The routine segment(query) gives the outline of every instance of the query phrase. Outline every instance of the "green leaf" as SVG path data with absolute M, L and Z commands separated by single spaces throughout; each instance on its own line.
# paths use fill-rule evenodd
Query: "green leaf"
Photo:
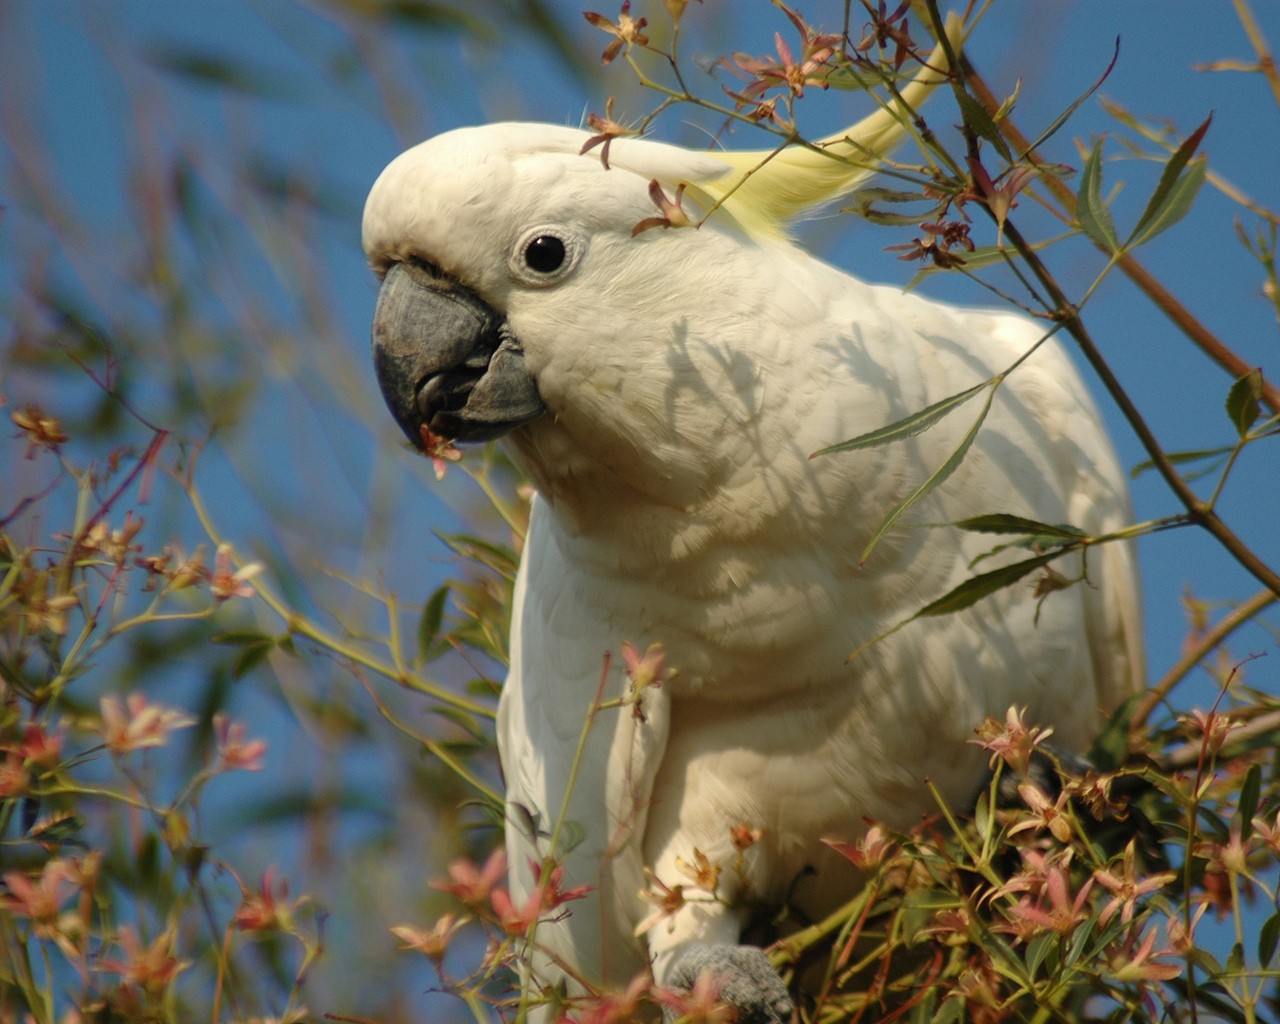
M 1261 767 L 1257 764 L 1252 764 L 1248 770 L 1241 786 L 1236 812 L 1242 841 L 1247 843 L 1251 836 L 1253 828 L 1252 821 L 1258 807 L 1261 789 Z
M 1099 140 L 1089 153 L 1077 192 L 1077 221 L 1082 231 L 1089 239 L 1109 253 L 1117 252 L 1119 245 L 1113 219 L 1101 192 L 1103 140 Z
M 1120 41 L 1118 35 L 1115 40 L 1113 55 L 1107 67 L 1097 81 L 1066 108 L 1031 144 L 1024 155 L 1029 154 L 1037 149 L 1054 134 L 1058 131 L 1075 112 L 1103 83 L 1113 70 L 1118 60 Z
M 1033 939 L 1028 945 L 1025 957 L 1026 968 L 1029 976 L 1034 978 L 1045 959 L 1049 954 L 1057 949 L 1059 942 L 1059 935 L 1053 931 L 1046 931 Z
M 1254 368 L 1237 379 L 1230 389 L 1225 404 L 1226 412 L 1241 438 L 1245 438 L 1261 413 L 1260 401 L 1263 389 L 1261 368 Z
M 962 89 L 957 89 L 955 94 L 965 125 L 977 135 L 991 143 L 1004 160 L 1010 163 L 1014 162 L 1013 154 L 998 127 L 981 103 Z
M 1258 941 L 1258 951 L 1259 967 L 1263 970 L 1267 970 L 1275 956 L 1277 947 L 1280 943 L 1280 912 L 1270 916 L 1263 924 L 1260 930 Z
M 1212 449 L 1192 450 L 1170 453 L 1166 456 L 1171 463 L 1177 465 L 1210 459 L 1221 459 L 1229 455 L 1235 450 L 1235 446 L 1227 446 Z M 1143 473 L 1154 468 L 1154 463 L 1150 460 L 1145 460 L 1132 468 L 1130 472 L 1130 478 L 1136 478 Z M 1187 477 L 1188 480 L 1200 477 L 1214 470 L 1221 462 L 1216 462 L 1196 473 L 1195 477 Z
M 933 1018 L 932 1024 L 960 1024 L 965 1020 L 964 1013 L 965 1008 L 963 998 L 948 998 L 943 1003 L 937 1014 Z
M 274 641 L 262 644 L 249 645 L 242 648 L 233 660 L 230 671 L 233 679 L 238 680 L 244 677 L 263 661 L 275 646 Z
M 923 607 L 911 618 L 942 616 L 966 609 L 985 597 L 1008 587 L 1032 572 L 1060 556 L 1061 552 L 1054 551 L 1010 564 L 965 580 L 946 594 Z
M 903 514 L 947 479 L 962 463 L 989 411 L 1001 378 L 996 378 L 989 388 L 983 407 L 961 442 L 944 463 L 928 478 L 898 503 L 883 520 L 860 555 L 860 563 L 865 563 L 882 538 L 889 532 Z M 947 412 L 942 412 L 927 425 L 930 425 Z M 953 408 L 967 400 L 967 396 L 951 407 Z M 980 385 L 978 389 L 970 390 L 979 390 L 987 385 Z
M 874 207 L 876 203 L 918 203 L 926 201 L 927 197 L 919 192 L 907 192 L 883 188 L 863 188 L 855 191 L 852 196 L 852 204 L 841 211 L 852 213 L 870 222 L 882 225 L 893 226 L 917 225 L 926 211 L 920 210 L 907 213 L 890 213 Z
M 1155 189 L 1127 244 L 1133 246 L 1142 244 L 1175 224 L 1186 215 L 1204 181 L 1207 169 L 1207 161 L 1203 156 L 1192 161 L 1192 157 L 1206 134 L 1212 120 L 1211 114 L 1174 152 L 1166 164 Z
M 994 383 L 992 379 L 944 399 L 889 425 L 851 439 L 819 450 L 811 454 L 810 458 L 847 451 L 873 447 L 914 436 L 925 431 L 980 392 Z
M 1191 208 L 1205 180 L 1207 173 L 1207 157 L 1198 157 L 1191 164 L 1186 173 L 1179 179 L 1164 205 L 1160 209 L 1155 219 L 1141 232 L 1136 232 L 1128 244 L 1134 246 L 1142 244 L 1171 227 L 1184 218 Z
M 954 525 L 967 531 L 1003 534 L 1023 534 L 1041 537 L 1053 537 L 1067 541 L 1072 541 L 1087 537 L 1086 533 L 1068 524 L 1053 525 L 1010 514 L 995 513 L 957 521 Z
M 450 585 L 446 583 L 435 590 L 424 605 L 418 624 L 418 648 L 420 660 L 424 663 L 430 660 L 434 653 L 433 649 L 442 626 L 444 611 L 450 591 Z

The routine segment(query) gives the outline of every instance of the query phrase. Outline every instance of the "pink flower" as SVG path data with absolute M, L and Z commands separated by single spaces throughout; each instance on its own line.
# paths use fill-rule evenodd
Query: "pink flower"
M 490 854 L 483 868 L 477 869 L 474 863 L 465 859 L 456 860 L 448 867 L 449 881 L 431 881 L 431 887 L 451 894 L 465 905 L 474 908 L 485 905 L 494 886 L 507 874 L 507 864 L 504 850 L 499 847 Z
M 712 971 L 704 971 L 687 992 L 665 989 L 655 989 L 654 996 L 660 1003 L 674 1011 L 674 1015 L 688 1024 L 730 1024 L 737 1019 L 738 1013 L 736 1008 L 719 1000 L 720 984 Z
M 293 931 L 293 914 L 305 901 L 305 897 L 290 904 L 288 900 L 288 881 L 284 878 L 276 879 L 276 870 L 274 866 L 267 869 L 256 892 L 245 889 L 242 884 L 242 903 L 232 919 L 233 926 L 242 931 L 252 932 Z
M 645 873 L 651 883 L 650 887 L 640 892 L 639 897 L 656 908 L 635 927 L 634 935 L 641 936 L 663 919 L 668 919 L 668 930 L 673 932 L 675 925 L 674 916 L 682 909 L 686 902 L 683 885 L 668 886 L 653 874 L 649 869 L 645 867 Z
M 144 694 L 136 692 L 128 695 L 124 708 L 116 696 L 103 696 L 100 701 L 102 723 L 98 730 L 104 738 L 109 749 L 116 755 L 122 755 L 141 748 L 165 746 L 170 732 L 196 724 L 196 719 L 179 711 L 148 703 Z
M 104 959 L 97 965 L 96 970 L 119 975 L 126 986 L 136 985 L 153 994 L 159 994 L 169 987 L 178 974 L 190 966 L 190 962 L 178 959 L 174 954 L 176 936 L 172 928 L 163 932 L 149 945 L 144 948 L 131 925 L 123 925 L 117 935 L 117 943 L 123 955 L 123 959 Z
M 861 870 L 873 870 L 881 864 L 893 849 L 894 845 L 887 833 L 880 825 L 871 825 L 862 838 L 853 843 L 831 838 L 823 838 L 822 842 L 841 854 Z
M 1158 958 L 1177 956 L 1177 951 L 1171 946 L 1155 950 L 1156 929 L 1148 929 L 1141 943 L 1136 944 L 1141 928 L 1134 928 L 1123 942 L 1112 948 L 1109 965 L 1116 980 L 1123 983 L 1154 980 L 1163 981 L 1181 977 L 1187 968 L 1184 963 L 1157 962 Z
M 462 452 L 455 447 L 453 440 L 434 434 L 426 424 L 422 424 L 419 429 L 421 445 L 424 454 L 431 459 L 436 479 L 440 481 L 444 478 L 448 462 L 459 462 L 462 457 Z
M 1073 899 L 1070 892 L 1066 868 L 1058 863 L 1048 867 L 1043 891 L 1034 903 L 1025 897 L 1009 911 L 1015 921 L 1056 932 L 1061 935 L 1068 935 L 1089 916 L 1086 907 L 1089 893 L 1094 883 L 1093 877 L 1086 881 Z M 1025 934 L 1026 928 L 1014 928 L 1018 934 Z
M 209 580 L 211 595 L 218 601 L 224 601 L 233 597 L 252 598 L 257 592 L 246 582 L 263 571 L 260 563 L 252 563 L 232 572 L 233 548 L 224 542 L 217 547 L 215 566 Z
M 1129 923 L 1134 913 L 1137 901 L 1146 895 L 1160 890 L 1177 878 L 1176 872 L 1163 872 L 1140 879 L 1135 872 L 1135 842 L 1131 839 L 1123 853 L 1118 872 L 1110 869 L 1099 869 L 1094 872 L 1094 878 L 1112 894 L 1113 898 L 1103 910 L 1099 917 L 1100 924 L 1105 924 L 1119 910 L 1122 923 Z
M 497 888 L 490 893 L 490 903 L 503 930 L 512 935 L 524 934 L 532 925 L 546 914 L 569 901 L 583 898 L 590 890 L 589 886 L 581 886 L 565 891 L 560 889 L 564 870 L 559 865 L 550 871 L 546 878 L 530 892 L 521 906 L 515 906 L 507 889 Z M 535 874 L 540 870 L 536 864 L 530 864 Z
M 816 32 L 794 11 L 775 0 L 800 34 L 801 55 L 798 61 L 779 33 L 775 33 L 776 58 L 756 58 L 740 53 L 734 54 L 733 63 L 752 80 L 740 93 L 729 92 L 730 96 L 743 105 L 751 105 L 772 87 L 786 88 L 793 97 L 802 97 L 806 85 L 817 85 L 823 89 L 827 88 L 826 78 L 841 39 L 839 35 Z
M 1030 810 L 1032 814 L 1009 829 L 1010 836 L 1029 829 L 1046 828 L 1060 843 L 1069 843 L 1072 837 L 1071 818 L 1064 812 L 1069 803 L 1069 793 L 1060 793 L 1056 801 L 1050 801 L 1042 789 L 1028 780 L 1018 784 L 1017 791 Z
M 245 726 L 241 723 L 232 723 L 225 714 L 219 713 L 213 717 L 213 724 L 218 743 L 217 752 L 217 771 L 235 770 L 258 771 L 263 767 L 261 759 L 267 748 L 266 741 L 260 739 L 246 742 L 244 738 Z
M 647 971 L 634 976 L 625 990 L 610 991 L 586 997 L 574 1007 L 574 1017 L 562 1016 L 557 1024 L 628 1024 L 637 1019 L 637 1011 L 641 998 L 650 991 L 651 980 Z
M 1007 710 L 1003 727 L 996 719 L 988 718 L 974 730 L 978 737 L 975 742 L 991 752 L 990 766 L 994 768 L 998 760 L 1003 759 L 1017 775 L 1024 776 L 1028 770 L 1031 754 L 1037 746 L 1052 734 L 1053 730 L 1026 725 L 1023 720 L 1025 709 L 1011 707 Z
M 74 892 L 78 873 L 70 862 L 60 859 L 53 859 L 45 863 L 38 878 L 34 880 L 21 871 L 8 871 L 2 876 L 9 895 L 0 897 L 0 907 L 17 916 L 31 919 L 37 935 L 50 938 L 57 934 L 61 907 Z
M 451 914 L 444 914 L 430 930 L 408 925 L 393 926 L 390 931 L 404 943 L 400 948 L 406 950 L 415 950 L 423 954 L 439 966 L 454 934 L 467 923 L 468 918 L 459 918 Z
M 584 18 L 591 24 L 615 37 L 602 54 L 602 64 L 609 64 L 615 59 L 624 46 L 629 49 L 633 45 L 644 47 L 649 43 L 648 37 L 641 31 L 647 26 L 647 18 L 633 19 L 630 15 L 630 0 L 624 0 L 617 23 L 595 12 L 584 12 Z

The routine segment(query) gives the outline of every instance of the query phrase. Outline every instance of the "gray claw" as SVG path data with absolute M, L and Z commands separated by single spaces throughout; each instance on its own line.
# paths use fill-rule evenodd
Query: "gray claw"
M 744 945 L 692 943 L 679 950 L 666 979 L 670 987 L 689 990 L 703 974 L 710 973 L 718 984 L 719 999 L 737 1009 L 737 1024 L 787 1024 L 792 1020 L 793 1006 L 785 985 L 764 952 L 759 947 Z M 669 1007 L 664 1010 L 664 1024 L 671 1024 L 681 1016 L 676 1009 Z

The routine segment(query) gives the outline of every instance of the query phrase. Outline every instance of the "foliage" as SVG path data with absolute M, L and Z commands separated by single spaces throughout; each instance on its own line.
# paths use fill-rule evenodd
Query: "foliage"
M 176 151 L 134 197 L 146 230 L 128 254 L 127 300 L 105 309 L 33 272 L 13 313 L 1 396 L 12 428 L 0 539 L 0 1021 L 310 1020 L 317 993 L 331 1006 L 344 987 L 340 953 L 362 946 L 371 961 L 399 945 L 434 971 L 464 1019 L 520 1019 L 532 998 L 562 1004 L 566 1020 L 621 1023 L 655 1002 L 693 1022 L 725 1019 L 712 991 L 662 992 L 646 982 L 568 1002 L 555 990 L 519 996 L 514 972 L 546 915 L 571 912 L 579 891 L 562 889 L 553 842 L 532 898 L 513 906 L 497 844 L 501 813 L 490 731 L 528 498 L 498 453 L 469 453 L 456 466 L 482 500 L 464 509 L 465 531 L 445 535 L 457 577 L 402 598 L 369 567 L 406 559 L 386 518 L 411 516 L 389 492 L 362 509 L 356 557 L 343 560 L 323 509 L 267 500 L 267 523 L 301 531 L 245 561 L 246 533 L 224 542 L 202 490 L 204 448 L 226 444 L 236 421 L 279 432 L 245 381 L 302 373 L 291 339 L 307 331 L 324 357 L 310 361 L 303 386 L 318 434 L 335 411 L 367 426 L 370 450 L 387 446 L 379 409 L 363 403 L 321 287 L 297 264 L 334 214 L 349 228 L 355 203 L 334 183 L 293 179 L 265 161 L 246 161 L 242 181 L 219 181 L 199 149 Z M 1078 170 L 1043 157 L 1096 84 L 1032 136 L 1015 123 L 1018 96 L 994 94 L 971 62 L 911 121 L 918 153 L 851 201 L 857 214 L 893 233 L 884 250 L 922 265 L 918 278 L 960 274 L 1069 338 L 1093 368 L 1165 487 L 1170 511 L 1106 538 L 994 514 L 956 525 L 1026 549 L 1023 562 L 975 577 L 915 615 L 946 614 L 1033 574 L 1040 594 L 1086 582 L 1054 568 L 1097 545 L 1173 530 L 1203 530 L 1263 588 L 1222 615 L 1189 594 L 1187 645 L 1174 669 L 1119 713 L 1085 764 L 1062 760 L 1015 708 L 974 737 L 991 753 L 993 780 L 974 808 L 946 808 L 908 834 L 872 826 L 862 840 L 837 846 L 868 878 L 857 898 L 822 922 L 771 922 L 769 951 L 786 978 L 805 982 L 804 1021 L 1265 1020 L 1280 1013 L 1275 977 L 1280 935 L 1280 700 L 1251 684 L 1224 642 L 1280 598 L 1280 576 L 1221 510 L 1254 450 L 1280 429 L 1280 398 L 1265 377 L 1192 316 L 1138 261 L 1138 249 L 1177 229 L 1208 185 L 1239 204 L 1238 231 L 1280 316 L 1274 253 L 1278 214 L 1218 177 L 1204 151 L 1210 120 L 1183 134 L 1147 122 L 1107 100 L 1116 135 L 1080 145 Z M 680 36 L 699 9 L 670 0 L 660 10 L 587 12 L 610 62 L 658 99 L 636 123 L 614 120 L 612 99 L 588 120 L 603 160 L 613 138 L 646 131 L 675 108 L 802 145 L 802 102 L 825 91 L 870 92 L 887 105 L 943 27 L 936 5 L 837 4 L 839 32 L 824 31 L 780 2 L 774 55 L 724 57 L 709 95 L 691 87 Z M 1090 331 L 1091 301 L 1121 274 L 1228 374 L 1213 447 L 1166 451 Z M 378 32 L 532 30 L 567 63 L 583 48 L 544 4 L 332 3 L 326 9 L 344 26 L 347 61 L 377 74 L 394 56 Z M 821 454 L 826 458 L 928 429 L 944 417 L 980 406 L 965 444 L 886 519 L 876 539 L 960 462 L 994 392 L 1014 366 L 974 389 Z M 163 71 L 227 93 L 288 97 L 289 81 L 246 62 L 171 47 L 152 56 Z M 446 836 L 430 852 L 448 874 L 379 903 L 377 865 L 406 829 Z M 315 853 L 302 888 L 235 834 L 285 819 Z M 652 879 L 655 920 L 690 900 L 716 900 L 721 865 L 690 849 L 681 879 Z M 662 652 L 623 649 L 632 695 L 602 696 L 583 728 L 661 680 Z M 1121 210 L 1111 180 L 1120 154 L 1161 166 L 1137 211 Z M 329 763 L 388 753 L 402 768 L 363 787 L 333 781 Z M 1058 252 L 1079 242 L 1100 253 L 1096 277 L 1075 290 L 1053 272 Z M 1274 62 L 1246 4 L 1236 7 L 1258 59 L 1246 67 L 1280 96 Z M 255 274 L 223 274 L 228 250 L 302 298 L 285 316 Z M 1204 665 L 1218 688 L 1208 711 L 1178 701 L 1178 683 Z M 301 463 L 254 486 L 320 494 L 314 469 Z M 305 756 L 270 729 L 264 706 L 315 737 Z M 693 227 L 702 219 L 658 191 L 656 223 Z M 211 280 L 230 297 L 216 310 L 194 305 L 184 280 Z M 344 848 L 331 822 L 374 820 L 368 840 Z M 254 214 L 279 206 L 296 222 L 293 236 L 263 230 Z M 299 782 L 271 758 L 277 742 L 307 765 Z M 446 475 L 458 453 L 445 446 L 415 483 Z M 373 1010 L 380 1021 L 422 1018 L 390 999 Z M 259 344 L 222 351 L 229 321 Z M 241 715 L 246 681 L 275 695 Z M 38 194 L 21 198 L 56 221 L 68 213 Z M 344 1003 L 329 1019 L 368 1020 L 369 1007 Z M 283 780 L 248 796 L 241 772 Z M 742 852 L 760 838 L 745 824 L 733 843 Z M 180 354 L 151 366 L 171 341 Z

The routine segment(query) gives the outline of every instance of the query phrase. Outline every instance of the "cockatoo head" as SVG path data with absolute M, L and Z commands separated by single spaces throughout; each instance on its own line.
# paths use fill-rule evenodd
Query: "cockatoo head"
M 414 443 L 420 443 L 424 426 L 432 435 L 462 441 L 488 441 L 550 411 L 559 416 L 568 411 L 556 407 L 556 388 L 587 362 L 623 363 L 625 353 L 607 353 L 610 313 L 635 314 L 657 286 L 644 280 L 669 264 L 671 241 L 661 230 L 633 237 L 633 227 L 658 213 L 649 194 L 650 180 L 713 181 L 731 169 L 715 157 L 648 142 L 615 141 L 608 169 L 598 154 L 581 154 L 588 133 L 549 125 L 499 124 L 448 132 L 407 151 L 390 164 L 372 188 L 364 215 L 364 246 L 383 282 L 373 323 L 374 357 L 379 384 L 398 423 Z M 593 331 L 601 343 L 588 352 Z
M 808 146 L 725 152 L 692 151 L 639 138 L 613 138 L 606 159 L 585 131 L 542 124 L 506 123 L 450 131 L 412 148 L 390 163 L 374 185 L 366 204 L 363 229 L 364 250 L 383 281 L 374 321 L 374 359 L 380 386 L 397 421 L 415 445 L 427 436 L 474 442 L 498 437 L 546 414 L 580 439 L 614 431 L 597 451 L 635 449 L 634 436 L 661 444 L 653 409 L 672 402 L 655 382 L 696 386 L 697 359 L 717 360 L 709 351 L 673 356 L 672 342 L 689 337 L 700 316 L 708 337 L 721 327 L 706 315 L 712 305 L 750 320 L 761 279 L 777 278 L 760 246 L 785 240 L 790 220 L 849 192 L 907 132 L 913 111 L 943 79 L 946 61 L 940 45 L 920 74 L 901 90 L 899 111 L 890 104 L 848 129 Z M 636 230 L 638 225 L 664 220 L 670 223 L 705 220 L 698 230 Z M 957 42 L 961 23 L 952 18 L 947 31 Z M 670 202 L 688 201 L 674 216 Z

